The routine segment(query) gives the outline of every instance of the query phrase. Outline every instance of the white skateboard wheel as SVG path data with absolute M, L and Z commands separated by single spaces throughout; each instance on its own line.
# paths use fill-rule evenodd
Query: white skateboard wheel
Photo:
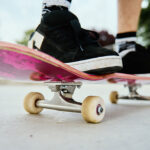
M 110 94 L 110 102 L 114 104 L 116 104 L 118 100 L 118 92 L 116 91 L 112 91 Z
M 104 117 L 105 113 L 105 107 L 103 99 L 99 98 L 101 97 L 95 96 L 89 96 L 83 101 L 81 111 L 83 117 L 86 122 L 93 123 L 98 123 L 102 121 Z
M 36 102 L 39 100 L 44 100 L 44 96 L 40 93 L 36 92 L 33 92 L 29 93 L 29 94 L 25 96 L 24 101 L 24 108 L 28 113 L 33 114 L 39 114 L 43 109 L 44 108 L 40 108 L 36 107 Z

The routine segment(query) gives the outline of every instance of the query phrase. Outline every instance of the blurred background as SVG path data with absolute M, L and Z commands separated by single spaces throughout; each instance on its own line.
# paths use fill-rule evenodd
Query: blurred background
M 39 23 L 41 18 L 42 2 L 42 0 L 11 0 L 13 1 L 7 0 L 0 0 L 0 40 L 10 42 L 22 44 L 26 45 L 29 37 L 30 35 Z M 100 36 L 99 41 L 100 42 L 102 46 L 109 45 L 113 44 L 115 41 L 115 35 L 117 32 L 117 0 L 82 0 L 73 0 L 72 2 L 71 11 L 77 15 L 83 27 L 87 29 L 93 30 L 99 33 Z M 143 0 L 141 17 L 140 20 L 138 34 L 139 40 L 141 44 L 141 41 L 143 45 L 149 46 L 150 44 L 150 0 Z

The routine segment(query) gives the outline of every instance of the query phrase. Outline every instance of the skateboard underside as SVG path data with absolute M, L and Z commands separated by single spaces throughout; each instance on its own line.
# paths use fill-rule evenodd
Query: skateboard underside
M 0 50 L 0 76 L 10 80 L 16 80 L 35 81 L 43 81 L 47 80 L 56 81 L 68 81 L 68 82 L 72 81 L 77 78 L 76 76 L 64 70 L 59 67 L 49 64 L 33 57 L 19 53 L 13 51 L 5 50 Z

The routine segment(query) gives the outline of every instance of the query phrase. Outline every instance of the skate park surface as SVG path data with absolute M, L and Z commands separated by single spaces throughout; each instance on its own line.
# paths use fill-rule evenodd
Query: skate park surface
M 44 98 L 50 99 L 53 95 L 47 87 L 40 84 L 39 85 L 31 84 L 26 84 L 11 82 L 4 82 L 0 81 L 0 98 L 1 96 L 0 105 L 0 144 L 1 149 L 8 150 L 24 150 L 28 149 L 29 150 L 33 149 L 40 150 L 42 149 L 47 150 L 51 149 L 56 150 L 78 150 L 76 149 L 89 150 L 93 149 L 95 150 L 99 149 L 104 150 L 117 150 L 115 149 L 124 150 L 150 150 L 150 102 L 140 101 L 128 101 L 120 100 L 117 105 L 109 103 L 109 95 L 111 91 L 116 90 L 120 92 L 118 93 L 124 94 L 128 93 L 127 89 L 120 85 L 111 84 L 87 85 L 83 85 L 81 89 L 77 89 L 75 93 L 74 98 L 81 101 L 87 96 L 91 95 L 100 96 L 105 100 L 106 108 L 106 114 L 104 119 L 102 123 L 98 124 L 90 124 L 85 122 L 82 118 L 81 114 L 76 113 L 62 112 L 51 110 L 45 109 L 41 114 L 37 115 L 30 115 L 25 112 L 23 106 L 23 100 L 25 95 L 32 91 L 40 92 L 46 97 Z M 145 85 L 139 89 L 139 92 L 145 95 L 150 95 L 150 85 Z

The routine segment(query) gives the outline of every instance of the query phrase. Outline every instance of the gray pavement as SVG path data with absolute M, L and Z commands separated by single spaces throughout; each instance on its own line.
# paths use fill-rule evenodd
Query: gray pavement
M 108 95 L 114 89 L 119 91 L 123 94 L 127 93 L 127 90 L 120 85 L 84 85 L 81 90 L 77 90 L 74 97 L 79 100 L 83 100 L 86 96 L 91 95 L 98 95 L 102 97 L 105 101 L 106 105 L 106 113 L 105 118 L 102 123 L 98 124 L 88 124 L 82 119 L 81 114 L 54 111 L 52 110 L 45 110 L 39 115 L 30 115 L 25 112 L 22 105 L 23 99 L 25 95 L 29 92 L 34 91 L 42 92 L 46 98 L 52 97 L 52 95 L 47 87 L 41 86 L 28 85 L 12 84 L 4 84 L 0 84 L 0 150 L 32 150 L 34 149 L 39 150 L 43 149 L 44 150 L 79 150 L 77 149 L 86 150 L 98 150 L 96 149 L 105 150 L 150 150 L 150 102 L 128 101 L 121 101 L 116 105 L 110 104 L 109 100 Z M 146 85 L 139 91 L 146 95 L 150 94 L 150 86 Z

